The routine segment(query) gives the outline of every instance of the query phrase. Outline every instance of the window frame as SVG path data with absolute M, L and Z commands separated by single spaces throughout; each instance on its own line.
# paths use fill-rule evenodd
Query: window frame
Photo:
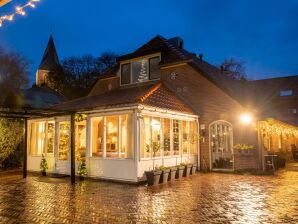
M 90 150 L 88 154 L 90 158 L 95 159 L 101 159 L 122 160 L 130 160 L 135 158 L 135 153 L 134 148 L 135 150 L 134 144 L 134 140 L 131 141 L 131 151 L 132 157 L 125 158 L 121 157 L 122 138 L 120 130 L 121 126 L 120 117 L 126 115 L 131 116 L 131 122 L 132 122 L 131 126 L 131 130 L 134 134 L 134 127 L 133 112 L 129 111 L 123 111 L 120 113 L 111 113 L 97 114 L 93 114 L 87 119 L 90 119 L 90 126 L 88 127 L 90 134 L 88 140 L 89 138 L 89 150 Z M 106 117 L 117 116 L 117 142 L 118 146 L 117 153 L 117 157 L 107 157 L 106 144 L 107 131 L 106 122 Z M 98 118 L 98 117 L 102 117 L 103 121 L 103 127 L 102 132 L 103 130 L 102 137 L 102 156 L 93 156 L 93 128 L 93 124 L 92 120 Z M 128 124 L 127 127 L 129 126 Z
M 294 94 L 292 89 L 286 89 L 284 90 L 280 90 L 279 95 L 281 97 L 293 96 Z
M 158 54 L 154 54 L 143 57 L 141 57 L 135 58 L 131 60 L 127 60 L 120 63 L 120 74 L 119 72 L 120 80 L 120 86 L 124 86 L 136 84 L 144 83 L 152 81 L 158 80 L 161 78 L 154 79 L 150 79 L 150 59 L 159 57 L 157 58 L 159 58 L 161 62 L 161 56 L 159 52 Z M 146 60 L 147 61 L 148 69 L 147 68 L 148 74 L 148 80 L 143 82 L 133 82 L 132 65 L 133 62 L 138 62 L 142 60 Z M 122 66 L 129 64 L 130 66 L 130 83 L 124 84 L 122 84 Z
M 28 154 L 30 156 L 40 156 L 44 155 L 46 157 L 50 157 L 48 156 L 54 157 L 55 148 L 56 134 L 57 136 L 56 129 L 56 123 L 54 119 L 45 120 L 39 119 L 41 120 L 32 120 L 28 121 L 28 134 L 29 132 L 27 139 Z M 44 141 L 44 145 L 41 154 L 36 153 L 32 154 L 31 144 L 32 126 L 33 123 L 42 123 L 40 122 L 44 122 L 45 127 L 44 128 L 44 132 L 45 136 Z M 54 141 L 53 148 L 53 152 L 49 152 L 47 151 L 48 141 L 48 124 L 49 122 L 54 123 L 54 135 L 53 137 Z M 36 137 L 35 142 L 39 139 L 37 138 Z M 36 152 L 36 149 L 35 150 Z

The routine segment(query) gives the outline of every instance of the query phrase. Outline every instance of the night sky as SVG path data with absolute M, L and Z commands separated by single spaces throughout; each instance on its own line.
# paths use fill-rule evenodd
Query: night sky
M 31 81 L 33 81 L 35 73 L 52 30 L 60 60 L 66 57 L 90 54 L 96 56 L 105 51 L 112 51 L 119 55 L 131 52 L 156 35 L 159 34 L 167 38 L 178 36 L 184 38 L 185 48 L 198 54 L 204 54 L 204 59 L 213 64 L 218 65 L 226 58 L 233 57 L 238 60 L 246 61 L 246 70 L 249 78 L 256 79 L 271 77 L 293 75 L 298 74 L 298 1 L 293 0 L 279 1 L 247 1 L 183 0 L 117 1 L 109 0 L 41 0 L 35 9 L 28 9 L 26 17 L 19 16 L 12 22 L 6 23 L 0 30 L 0 46 L 20 53 L 29 59 L 31 63 Z M 14 0 L 6 6 L 0 9 L 0 16 L 10 11 L 19 3 L 25 1 Z

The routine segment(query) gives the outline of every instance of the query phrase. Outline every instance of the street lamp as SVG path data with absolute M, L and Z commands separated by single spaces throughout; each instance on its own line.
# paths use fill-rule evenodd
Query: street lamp
M 247 125 L 248 124 L 252 123 L 252 119 L 253 120 L 251 115 L 247 113 L 245 113 L 240 116 L 240 120 L 242 123 Z

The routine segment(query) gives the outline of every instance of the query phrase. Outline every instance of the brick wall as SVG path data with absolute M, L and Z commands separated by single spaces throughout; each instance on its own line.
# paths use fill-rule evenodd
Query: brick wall
M 234 154 L 234 169 L 237 170 L 253 169 L 257 169 L 258 167 L 257 162 L 257 158 L 255 154 Z
M 205 164 L 210 169 L 209 131 L 209 125 L 216 120 L 224 120 L 230 122 L 233 126 L 234 140 L 234 144 L 239 143 L 248 143 L 257 146 L 257 131 L 251 127 L 244 127 L 239 121 L 239 117 L 245 110 L 241 105 L 221 89 L 190 66 L 186 64 L 182 64 L 174 67 L 162 68 L 161 71 L 161 75 L 162 79 L 169 88 L 187 102 L 198 114 L 200 124 L 204 124 L 206 128 L 204 139 L 200 141 L 201 161 L 201 166 Z M 175 79 L 171 78 L 171 73 L 174 72 L 177 74 Z

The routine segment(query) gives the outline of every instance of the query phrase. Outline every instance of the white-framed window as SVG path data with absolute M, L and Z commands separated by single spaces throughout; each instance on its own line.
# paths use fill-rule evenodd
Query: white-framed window
M 53 121 L 34 121 L 30 123 L 29 147 L 29 154 L 32 155 L 53 154 L 54 150 L 55 130 L 55 122 Z
M 59 131 L 58 150 L 58 159 L 62 161 L 64 161 L 69 160 L 70 142 L 70 122 L 68 121 L 62 121 L 58 123 L 59 127 Z
M 92 157 L 122 158 L 133 158 L 133 130 L 132 128 L 133 122 L 131 113 L 124 114 L 120 114 L 101 116 L 91 118 L 91 141 Z
M 160 118 L 152 116 L 143 116 L 140 122 L 140 142 L 141 158 L 149 158 L 165 156 L 173 156 L 184 155 L 197 154 L 197 139 L 198 141 L 197 123 L 195 120 L 189 121 L 167 118 Z
M 155 80 L 160 79 L 160 73 L 159 68 L 160 56 L 153 56 L 155 57 L 144 58 L 126 63 L 121 64 L 121 68 L 120 75 L 121 85 L 126 85 L 136 83 L 140 83 L 152 80 Z
M 289 89 L 287 90 L 281 90 L 279 95 L 282 96 L 292 96 L 293 94 L 293 90 Z

